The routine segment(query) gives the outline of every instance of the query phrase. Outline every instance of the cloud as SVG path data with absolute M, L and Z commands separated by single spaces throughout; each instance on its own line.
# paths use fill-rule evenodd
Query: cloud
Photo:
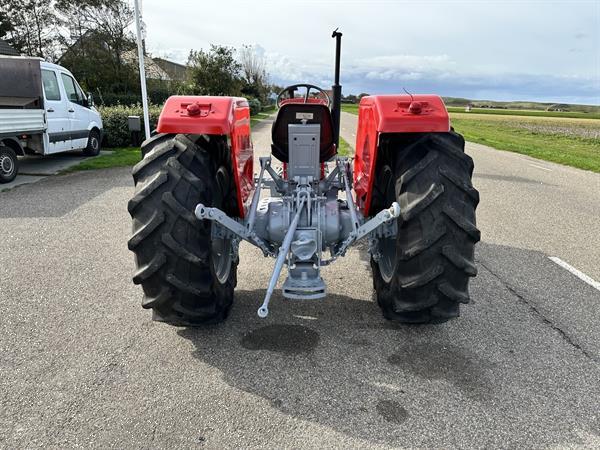
M 554 74 L 545 75 L 515 72 L 496 72 L 488 68 L 479 68 L 459 64 L 448 55 L 377 55 L 364 58 L 348 58 L 342 62 L 342 82 L 344 94 L 367 92 L 384 94 L 401 92 L 405 88 L 412 92 L 431 93 L 448 96 L 495 100 L 522 100 L 600 104 L 600 77 L 571 76 Z M 251 44 L 257 54 L 264 57 L 271 81 L 279 85 L 293 84 L 306 82 L 328 88 L 333 82 L 333 66 L 330 59 L 301 59 L 270 51 L 261 44 Z M 181 48 L 154 49 L 153 54 L 183 63 L 187 61 L 189 49 Z
M 513 72 L 496 72 L 461 67 L 446 55 L 417 56 L 413 55 L 391 55 L 365 58 L 360 65 L 352 61 L 342 66 L 341 80 L 345 94 L 365 92 L 386 94 L 401 92 L 405 88 L 412 92 L 431 93 L 449 96 L 496 100 L 518 100 L 576 102 L 583 103 L 600 104 L 600 79 L 580 76 L 552 75 L 543 75 Z M 326 87 L 332 84 L 333 67 L 313 61 L 306 62 L 293 60 L 289 57 L 267 52 L 267 68 L 274 82 L 282 85 L 303 82 L 310 82 Z

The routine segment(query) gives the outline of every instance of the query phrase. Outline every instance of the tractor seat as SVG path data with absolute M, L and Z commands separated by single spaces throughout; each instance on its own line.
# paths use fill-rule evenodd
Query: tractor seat
M 288 103 L 281 106 L 279 110 L 275 121 L 272 128 L 272 153 L 275 158 L 282 162 L 289 163 L 288 124 L 302 124 L 302 118 L 306 118 L 306 124 L 320 124 L 320 162 L 324 162 L 329 160 L 337 154 L 334 142 L 334 133 L 332 120 L 330 111 L 328 107 L 322 104 L 310 103 Z

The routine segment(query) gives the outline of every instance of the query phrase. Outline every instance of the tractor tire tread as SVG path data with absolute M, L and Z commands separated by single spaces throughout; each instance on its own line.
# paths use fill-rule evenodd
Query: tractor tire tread
M 474 244 L 481 239 L 475 221 L 475 210 L 479 200 L 479 194 L 472 184 L 473 161 L 464 151 L 464 138 L 452 131 L 446 133 L 428 133 L 390 137 L 382 143 L 384 163 L 393 171 L 395 196 L 401 207 L 401 215 L 398 221 L 398 234 L 396 238 L 396 254 L 393 272 L 384 279 L 376 261 L 372 257 L 373 280 L 377 300 L 385 318 L 398 322 L 416 324 L 437 324 L 459 316 L 459 305 L 470 302 L 468 280 L 478 273 L 474 260 Z M 374 196 L 383 191 L 382 185 L 373 189 Z M 376 205 L 384 204 L 383 199 L 378 199 Z
M 233 261 L 229 277 L 221 282 L 216 278 L 211 257 L 211 224 L 197 219 L 193 211 L 198 203 L 220 207 L 221 195 L 214 176 L 218 167 L 224 166 L 233 171 L 226 143 L 222 137 L 189 137 L 185 135 L 157 135 L 144 142 L 142 148 L 143 160 L 133 168 L 132 173 L 136 186 L 136 191 L 128 206 L 133 222 L 133 232 L 127 246 L 135 253 L 137 269 L 134 275 L 134 282 L 141 285 L 144 292 L 142 307 L 153 310 L 153 318 L 173 325 L 197 326 L 220 322 L 226 318 L 233 303 L 233 293 L 236 282 L 237 261 Z M 226 195 L 236 196 L 234 191 Z
M 408 222 L 426 209 L 444 192 L 444 185 L 435 183 L 430 186 L 428 190 L 419 197 L 411 201 L 408 200 L 408 194 L 406 193 L 401 194 L 399 198 L 400 202 L 401 214 L 403 221 Z
M 148 263 L 137 270 L 133 278 L 134 284 L 141 284 L 144 280 L 148 278 L 152 275 L 158 270 L 166 263 L 167 259 L 166 255 L 163 253 L 157 253 L 153 259 Z

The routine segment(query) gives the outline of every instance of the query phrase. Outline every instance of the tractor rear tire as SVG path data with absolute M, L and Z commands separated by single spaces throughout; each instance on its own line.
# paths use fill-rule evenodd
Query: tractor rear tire
M 480 232 L 476 227 L 475 210 L 479 200 L 479 192 L 472 186 L 473 161 L 464 151 L 464 138 L 452 131 L 448 133 L 421 133 L 389 135 L 382 140 L 378 159 L 377 178 L 373 194 L 373 210 L 378 211 L 396 201 L 400 204 L 401 215 L 398 219 L 398 233 L 396 237 L 380 240 L 378 246 L 378 261 L 371 259 L 374 283 L 378 303 L 387 319 L 404 323 L 442 323 L 459 315 L 459 305 L 470 301 L 468 287 L 469 279 L 478 273 L 474 261 L 474 244 L 480 240 Z
M 127 245 L 135 254 L 137 270 L 133 278 L 134 284 L 141 284 L 144 293 L 142 307 L 153 310 L 153 319 L 181 326 L 195 326 L 221 322 L 226 318 L 232 305 L 236 280 L 237 262 L 229 240 L 211 238 L 211 223 L 197 219 L 194 212 L 198 203 L 222 209 L 229 213 L 237 207 L 232 170 L 226 141 L 222 137 L 160 134 L 146 141 L 142 147 L 143 160 L 134 167 L 132 172 L 136 187 L 134 197 L 129 201 L 128 209 L 133 219 L 133 234 Z

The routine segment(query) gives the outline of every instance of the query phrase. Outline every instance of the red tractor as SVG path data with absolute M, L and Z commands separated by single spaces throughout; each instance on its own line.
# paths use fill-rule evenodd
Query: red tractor
M 174 96 L 167 99 L 159 119 L 157 134 L 142 144 L 143 160 L 132 169 L 136 192 L 127 207 L 133 219 L 133 233 L 128 246 L 136 255 L 137 269 L 133 281 L 144 289 L 143 307 L 153 309 L 153 319 L 176 325 L 195 326 L 225 320 L 233 303 L 240 241 L 245 240 L 277 260 L 258 316 L 267 317 L 269 303 L 282 269 L 287 266 L 287 277 L 282 288 L 284 298 L 314 299 L 326 296 L 326 287 L 319 270 L 345 254 L 350 245 L 362 239 L 368 240 L 376 298 L 387 320 L 409 323 L 440 323 L 459 315 L 459 304 L 469 302 L 468 282 L 477 272 L 474 262 L 474 244 L 481 238 L 474 219 L 479 196 L 471 181 L 474 161 L 464 153 L 464 139 L 452 130 L 442 98 L 432 95 L 388 95 L 363 97 L 360 102 L 355 156 L 352 161 L 337 156 L 340 124 L 341 87 L 339 83 L 341 33 L 336 31 L 336 66 L 332 102 L 324 89 L 308 84 L 288 86 L 279 95 L 277 116 L 272 129 L 272 157 L 261 158 L 258 178 L 254 174 L 248 102 L 242 97 Z M 271 196 L 260 199 L 266 188 Z

